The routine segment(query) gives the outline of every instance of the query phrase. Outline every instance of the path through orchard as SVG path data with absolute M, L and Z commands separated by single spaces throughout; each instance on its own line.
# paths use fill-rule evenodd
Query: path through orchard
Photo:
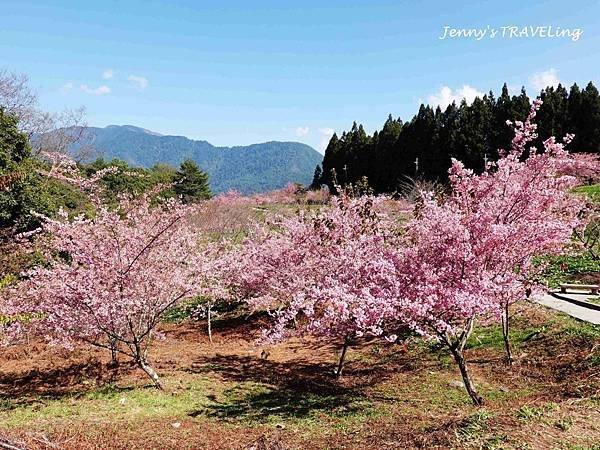
M 582 303 L 592 298 L 598 299 L 598 296 L 584 293 L 548 293 L 537 299 L 536 302 L 555 310 L 563 312 L 577 319 L 589 322 L 595 324 L 600 324 L 600 309 L 595 309 L 591 307 L 584 306 Z M 596 306 L 600 308 L 600 304 Z

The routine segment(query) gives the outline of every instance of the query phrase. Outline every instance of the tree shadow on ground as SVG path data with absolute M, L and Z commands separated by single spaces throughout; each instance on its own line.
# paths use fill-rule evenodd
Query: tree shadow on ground
M 192 411 L 188 414 L 193 417 L 200 415 L 211 417 L 216 417 L 223 420 L 242 421 L 263 423 L 267 421 L 287 419 L 299 419 L 309 417 L 317 413 L 331 415 L 345 415 L 361 413 L 371 407 L 370 402 L 351 389 L 337 393 L 318 393 L 294 389 L 255 385 L 250 387 L 236 387 L 226 390 L 223 394 L 224 400 L 220 401 L 214 399 L 212 403 L 201 410 Z
M 98 360 L 90 360 L 62 367 L 49 369 L 36 369 L 19 373 L 0 373 L 0 392 L 4 398 L 17 399 L 20 404 L 32 402 L 37 396 L 49 399 L 57 399 L 69 395 L 78 395 L 89 391 L 91 387 L 101 386 L 113 381 L 118 377 L 120 372 L 125 372 L 131 369 L 128 365 L 123 364 L 117 369 L 112 369 Z
M 370 360 L 351 360 L 346 363 L 343 377 L 335 378 L 336 361 L 332 351 L 331 361 L 317 361 L 308 359 L 313 349 L 323 352 L 323 344 L 303 343 L 304 355 L 285 361 L 275 361 L 262 356 L 246 355 L 208 355 L 199 357 L 185 370 L 192 373 L 215 373 L 227 381 L 242 382 L 254 382 L 274 385 L 279 387 L 319 393 L 337 392 L 348 389 L 361 389 L 383 381 L 399 373 L 411 372 L 424 366 L 408 353 L 400 348 L 375 357 Z
M 259 337 L 261 329 L 269 325 L 270 317 L 266 311 L 256 312 L 251 312 L 238 305 L 220 312 L 213 311 L 214 316 L 211 321 L 211 326 L 214 336 L 226 337 L 230 338 L 232 337 L 244 339 L 255 339 Z M 169 330 L 170 335 L 178 339 L 184 339 L 192 337 L 197 340 L 200 336 L 207 337 L 207 321 L 204 317 L 199 319 L 193 318 L 188 318 L 184 322 L 187 326 L 182 327 L 178 326 Z
M 362 413 L 372 408 L 374 398 L 365 394 L 365 390 L 372 385 L 383 382 L 388 378 L 399 372 L 413 370 L 413 364 L 403 352 L 398 352 L 397 359 L 391 368 L 386 361 L 372 364 L 360 363 L 347 368 L 346 375 L 337 379 L 334 374 L 334 362 L 313 362 L 303 359 L 282 362 L 265 359 L 253 356 L 219 355 L 202 357 L 196 360 L 187 371 L 194 373 L 209 373 L 218 374 L 223 380 L 235 382 L 239 384 L 223 392 L 224 401 L 209 397 L 213 404 L 201 410 L 190 412 L 191 416 L 205 415 L 221 418 L 262 422 L 274 418 L 298 418 L 309 417 L 315 413 L 352 415 Z
M 217 355 L 212 356 L 200 357 L 186 371 L 193 373 L 216 373 L 226 381 L 263 383 L 291 389 L 319 392 L 340 392 L 347 388 L 333 376 L 332 365 L 318 362 L 313 363 L 302 360 L 296 360 L 284 362 L 279 362 L 252 356 L 226 355 Z

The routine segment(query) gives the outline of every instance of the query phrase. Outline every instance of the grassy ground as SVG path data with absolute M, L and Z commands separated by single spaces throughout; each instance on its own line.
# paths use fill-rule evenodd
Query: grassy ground
M 581 283 L 586 284 L 591 283 L 596 284 L 600 282 L 600 260 L 596 260 L 588 253 L 583 252 L 579 254 L 555 256 L 545 258 L 543 262 L 549 264 L 545 270 L 543 275 L 544 283 L 551 288 L 556 288 L 562 283 Z
M 164 324 L 167 340 L 156 343 L 151 357 L 167 386 L 165 393 L 154 390 L 138 370 L 123 363 L 118 371 L 107 370 L 108 355 L 83 349 L 68 352 L 40 344 L 4 349 L 0 355 L 0 434 L 31 448 L 104 449 L 108 448 L 313 449 L 460 448 L 489 449 L 600 449 L 600 328 L 582 323 L 540 307 L 526 305 L 515 321 L 513 340 L 518 361 L 513 367 L 504 366 L 501 334 L 498 326 L 478 326 L 469 342 L 467 353 L 477 383 L 487 402 L 483 408 L 473 407 L 460 384 L 460 376 L 446 351 L 415 338 L 399 346 L 376 340 L 362 343 L 349 352 L 345 375 L 340 381 L 331 376 L 339 348 L 336 342 L 294 341 L 265 349 L 253 346 L 263 318 L 244 323 L 234 318 L 215 323 L 215 344 L 209 345 L 201 323 Z
M 588 196 L 595 201 L 600 202 L 600 184 L 595 184 L 593 185 L 581 186 L 575 189 L 576 192 L 584 194 Z

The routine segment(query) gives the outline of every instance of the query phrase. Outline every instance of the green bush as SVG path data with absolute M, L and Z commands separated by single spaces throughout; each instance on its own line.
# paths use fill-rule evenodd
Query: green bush
M 9 180 L 0 190 L 0 228 L 10 228 L 14 227 L 19 231 L 34 229 L 39 224 L 39 220 L 32 212 L 51 214 L 56 208 L 52 197 L 47 191 L 43 178 L 38 172 L 39 166 L 31 154 L 31 149 L 26 136 L 18 130 L 16 117 L 6 114 L 0 107 L 0 179 Z

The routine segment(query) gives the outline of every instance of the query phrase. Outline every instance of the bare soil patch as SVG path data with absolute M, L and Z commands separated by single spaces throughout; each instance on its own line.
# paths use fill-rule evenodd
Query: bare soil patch
M 343 379 L 332 376 L 340 343 L 297 339 L 264 349 L 254 344 L 267 317 L 216 321 L 212 346 L 207 340 L 203 321 L 162 325 L 166 340 L 156 342 L 150 357 L 168 388 L 164 394 L 153 389 L 143 373 L 125 361 L 116 369 L 108 368 L 109 356 L 106 352 L 84 348 L 68 351 L 37 342 L 3 349 L 0 353 L 0 435 L 23 448 L 111 449 L 182 448 L 197 449 L 322 449 L 482 448 L 585 449 L 600 443 L 600 329 L 535 306 L 527 306 L 514 323 L 515 365 L 506 366 L 497 327 L 481 327 L 475 331 L 467 354 L 476 381 L 487 402 L 483 408 L 474 408 L 458 383 L 461 377 L 446 352 L 415 337 L 400 345 L 373 339 L 362 341 L 350 350 Z

